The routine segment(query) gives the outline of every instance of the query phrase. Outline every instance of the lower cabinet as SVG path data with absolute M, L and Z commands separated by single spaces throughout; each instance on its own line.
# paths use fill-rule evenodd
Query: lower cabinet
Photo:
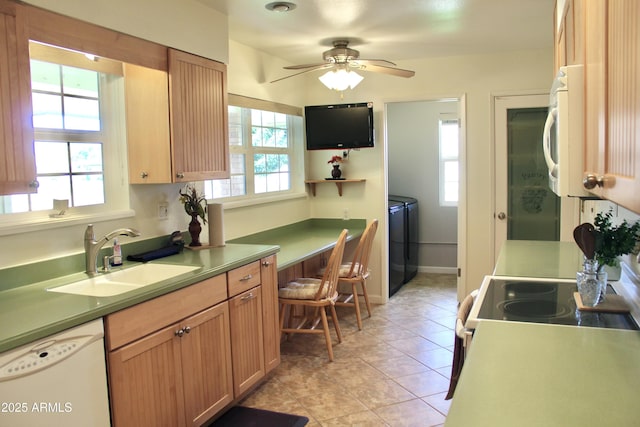
M 240 399 L 280 362 L 277 316 L 276 258 L 271 256 L 181 289 L 109 315 L 105 317 L 105 331 L 108 354 L 109 386 L 113 427 L 201 426 L 222 410 Z
M 109 354 L 110 387 L 113 422 L 115 426 L 199 426 L 233 400 L 228 303 L 224 302 L 165 328 Z
M 231 343 L 233 363 L 233 386 L 235 395 L 239 396 L 248 390 L 265 376 L 265 364 L 262 319 L 262 307 L 261 286 L 258 286 L 236 296 L 229 300 L 231 321 Z

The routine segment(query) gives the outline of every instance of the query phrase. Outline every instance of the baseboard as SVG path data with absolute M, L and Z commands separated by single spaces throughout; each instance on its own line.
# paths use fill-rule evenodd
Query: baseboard
M 418 272 L 423 273 L 446 274 L 453 274 L 453 275 L 457 274 L 457 267 L 447 267 L 427 266 L 419 266 L 418 268 Z

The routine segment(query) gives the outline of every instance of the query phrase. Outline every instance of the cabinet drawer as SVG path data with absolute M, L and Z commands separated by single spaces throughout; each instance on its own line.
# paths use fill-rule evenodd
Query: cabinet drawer
M 257 261 L 227 272 L 228 286 L 228 292 L 230 298 L 238 294 L 254 287 L 261 283 L 260 270 L 260 261 Z
M 108 350 L 112 350 L 149 334 L 207 308 L 226 300 L 227 296 L 226 275 L 221 274 L 176 291 L 136 305 L 106 316 L 105 321 L 105 332 Z

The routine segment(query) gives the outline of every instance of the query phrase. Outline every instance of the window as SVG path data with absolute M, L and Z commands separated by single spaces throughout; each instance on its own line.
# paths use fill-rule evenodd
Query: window
M 37 178 L 39 185 L 37 193 L 32 194 L 4 196 L 0 197 L 0 214 L 9 214 L 45 211 L 50 212 L 56 199 L 68 201 L 68 207 L 78 213 L 88 213 L 93 210 L 118 207 L 126 198 L 120 194 L 123 185 L 119 183 L 122 172 L 117 170 L 125 138 L 116 136 L 123 134 L 123 125 L 114 117 L 123 110 L 122 97 L 123 90 L 121 64 L 103 59 L 97 62 L 80 53 L 38 44 L 30 43 L 30 55 L 35 157 Z
M 231 95 L 228 110 L 229 117 L 230 179 L 205 181 L 205 194 L 208 199 L 221 199 L 234 200 L 262 198 L 302 191 L 303 164 L 302 157 L 302 119 L 294 108 Z
M 459 176 L 459 163 L 458 158 L 459 148 L 459 123 L 458 119 L 449 118 L 439 119 L 439 152 L 440 159 L 439 164 L 440 168 L 439 172 L 440 206 L 457 206 L 458 202 Z

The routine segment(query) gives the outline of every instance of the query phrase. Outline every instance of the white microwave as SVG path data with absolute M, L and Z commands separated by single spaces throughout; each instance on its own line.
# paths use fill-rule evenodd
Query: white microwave
M 550 95 L 550 105 L 542 139 L 544 156 L 549 170 L 549 185 L 553 192 L 560 196 L 587 196 L 591 195 L 583 188 L 584 158 L 584 72 L 582 65 L 561 66 L 553 83 Z

